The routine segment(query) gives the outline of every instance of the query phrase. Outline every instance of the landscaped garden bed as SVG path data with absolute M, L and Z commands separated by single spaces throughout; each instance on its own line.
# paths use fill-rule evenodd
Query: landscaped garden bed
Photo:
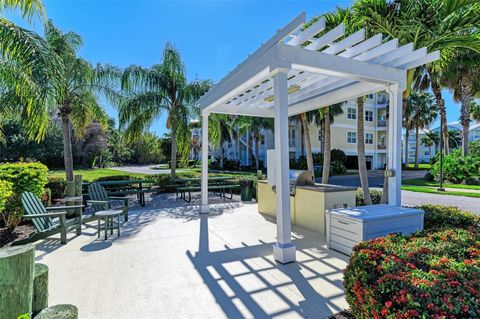
M 456 208 L 434 205 L 425 205 L 420 208 L 425 210 L 425 230 L 407 237 L 395 234 L 360 243 L 355 248 L 345 272 L 344 279 L 347 301 L 351 308 L 351 312 L 357 319 L 364 318 L 478 318 L 480 314 L 480 238 L 479 217 L 462 211 Z

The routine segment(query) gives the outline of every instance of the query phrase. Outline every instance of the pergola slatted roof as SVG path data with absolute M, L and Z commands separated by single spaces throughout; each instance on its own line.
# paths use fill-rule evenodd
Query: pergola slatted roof
M 378 34 L 366 39 L 364 29 L 360 30 L 348 36 L 343 35 L 346 27 L 342 24 L 325 33 L 325 20 L 320 19 L 304 30 L 305 16 L 303 12 L 231 72 L 200 99 L 200 106 L 202 110 L 202 145 L 208 145 L 208 115 L 212 113 L 270 117 L 274 117 L 274 137 L 275 149 L 269 156 L 273 155 L 275 166 L 269 168 L 268 174 L 275 176 L 276 203 L 277 241 L 273 246 L 273 254 L 275 259 L 283 263 L 295 261 L 295 247 L 291 240 L 289 177 L 288 117 L 386 89 L 389 95 L 388 144 L 387 156 L 388 204 L 394 206 L 401 206 L 401 154 L 402 108 L 403 92 L 406 87 L 407 70 L 435 60 L 439 58 L 439 52 L 428 53 L 425 48 L 414 50 L 412 43 L 398 47 L 398 39 L 384 41 L 383 36 Z M 208 213 L 208 147 L 202 147 L 202 191 L 200 212 Z
M 272 77 L 276 69 L 288 69 L 288 88 L 289 115 L 293 115 L 385 89 L 390 85 L 396 83 L 404 88 L 406 70 L 431 62 L 439 58 L 439 51 L 427 53 L 426 47 L 414 50 L 412 43 L 398 47 L 398 39 L 386 41 L 380 33 L 365 39 L 365 29 L 359 30 L 349 36 L 345 36 L 345 26 L 341 24 L 325 33 L 326 22 L 324 18 L 319 19 L 307 28 L 302 30 L 305 23 L 305 13 L 302 13 L 277 33 L 231 72 L 200 99 L 200 107 L 206 112 L 272 117 L 274 100 Z M 341 99 L 336 92 L 349 92 Z

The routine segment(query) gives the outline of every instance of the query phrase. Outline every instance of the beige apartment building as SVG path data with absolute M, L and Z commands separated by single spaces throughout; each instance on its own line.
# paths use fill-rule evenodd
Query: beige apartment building
M 365 100 L 364 106 L 365 114 L 365 144 L 367 164 L 367 169 L 383 169 L 387 161 L 386 157 L 387 141 L 387 120 L 388 94 L 384 93 L 369 94 Z M 335 117 L 331 127 L 332 149 L 340 149 L 344 151 L 348 158 L 347 168 L 358 168 L 357 155 L 357 127 L 358 113 L 355 99 L 342 104 L 343 113 Z M 252 165 L 251 152 L 255 153 L 255 149 L 250 149 L 250 134 L 248 132 L 237 140 L 225 142 L 223 146 L 225 158 L 239 160 L 241 164 L 245 166 Z M 297 158 L 305 154 L 304 144 L 302 138 L 302 130 L 300 121 L 291 120 L 289 130 L 289 149 L 291 158 Z M 259 150 L 259 158 L 265 167 L 266 150 L 274 148 L 274 139 L 272 131 L 262 131 Z M 322 139 L 321 128 L 312 123 L 309 127 L 310 138 L 313 152 L 322 153 Z M 213 160 L 220 155 L 220 147 L 210 151 Z M 194 131 L 195 135 L 201 134 L 199 129 Z

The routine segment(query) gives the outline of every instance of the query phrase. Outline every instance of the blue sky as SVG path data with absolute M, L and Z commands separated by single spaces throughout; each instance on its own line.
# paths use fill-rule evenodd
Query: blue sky
M 187 68 L 187 76 L 192 80 L 197 78 L 218 81 L 270 37 L 298 14 L 305 10 L 308 18 L 332 9 L 338 5 L 344 7 L 350 5 L 352 1 L 213 1 L 163 1 L 159 0 L 147 1 L 96 1 L 44 0 L 47 14 L 62 31 L 74 31 L 82 36 L 84 44 L 80 51 L 80 55 L 93 63 L 109 63 L 124 67 L 133 64 L 148 66 L 160 62 L 162 50 L 167 42 L 172 42 L 180 52 Z M 457 120 L 459 113 L 459 106 L 453 103 L 449 93 L 445 92 L 447 102 L 448 122 Z M 151 129 L 159 134 L 166 132 L 164 117 L 152 125 Z M 106 104 L 109 115 L 116 117 L 116 110 Z M 41 23 L 36 22 L 33 28 L 41 32 Z M 27 26 L 16 18 L 13 20 Z

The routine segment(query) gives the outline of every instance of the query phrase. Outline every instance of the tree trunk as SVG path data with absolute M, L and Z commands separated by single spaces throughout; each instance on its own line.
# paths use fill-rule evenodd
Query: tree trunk
M 260 142 L 259 144 L 260 138 L 260 133 L 258 130 L 258 138 L 255 139 L 255 143 L 256 153 L 255 151 L 256 156 L 255 160 L 256 168 L 257 172 L 260 168 L 259 161 L 259 152 Z
M 9 319 L 11 318 L 15 319 L 22 315 L 30 315 L 32 310 L 33 282 L 34 274 L 35 245 L 22 245 L 20 246 L 1 248 L 0 253 L 0 317 Z
M 303 137 L 306 151 L 307 169 L 311 171 L 312 172 L 312 176 L 314 176 L 314 167 L 312 150 L 310 137 L 307 118 L 305 113 L 302 113 L 300 116 L 303 132 Z
M 76 306 L 68 304 L 60 304 L 45 309 L 40 312 L 35 318 L 36 319 L 49 319 L 53 318 L 60 319 L 78 319 L 78 310 Z
M 419 134 L 419 128 L 420 127 L 416 126 L 416 133 L 415 150 L 415 164 L 414 168 L 417 169 L 418 169 L 419 165 L 419 141 L 420 143 Z
M 329 180 L 330 165 L 331 157 L 331 134 L 329 112 L 329 106 L 324 108 L 324 123 L 323 127 L 324 131 L 324 135 L 323 156 L 322 179 L 322 184 L 328 184 Z
M 222 134 L 220 134 L 220 166 L 223 170 L 224 168 L 224 140 Z
M 357 98 L 358 117 L 357 126 L 357 149 L 358 159 L 359 173 L 364 199 L 365 205 L 372 205 L 372 202 L 369 190 L 368 178 L 366 165 L 365 148 L 364 125 L 364 102 L 363 97 Z
M 32 311 L 34 316 L 42 310 L 48 307 L 48 266 L 40 263 L 35 263 L 34 273 L 33 290 Z
M 471 79 L 467 76 L 462 78 L 461 87 L 461 103 L 462 101 L 461 109 L 461 113 L 460 120 L 462 127 L 462 155 L 464 156 L 468 155 L 469 143 L 469 136 L 470 118 L 471 114 L 470 105 L 472 98 L 472 83 Z
M 63 144 L 64 162 L 66 177 L 66 181 L 73 181 L 73 156 L 72 151 L 71 130 L 71 126 L 69 116 L 70 112 L 68 111 L 68 107 L 62 107 L 60 111 L 61 115 L 62 122 L 63 138 Z
M 171 146 L 171 177 L 174 178 L 175 178 L 176 174 L 177 158 L 177 148 L 176 133 L 174 129 L 172 129 L 171 132 L 171 141 L 172 139 Z
M 432 80 L 431 83 L 433 93 L 434 93 L 438 108 L 439 108 L 442 128 L 443 132 L 443 138 L 444 142 L 443 144 L 444 148 L 444 152 L 445 154 L 449 154 L 449 139 L 447 122 L 446 115 L 446 111 L 445 102 L 442 96 L 441 88 L 440 86 L 436 81 Z
M 409 129 L 406 129 L 405 134 L 405 140 L 404 147 L 405 145 L 404 155 L 405 153 L 404 158 L 405 167 L 409 168 L 408 167 L 409 163 L 409 138 L 410 134 L 409 133 Z

